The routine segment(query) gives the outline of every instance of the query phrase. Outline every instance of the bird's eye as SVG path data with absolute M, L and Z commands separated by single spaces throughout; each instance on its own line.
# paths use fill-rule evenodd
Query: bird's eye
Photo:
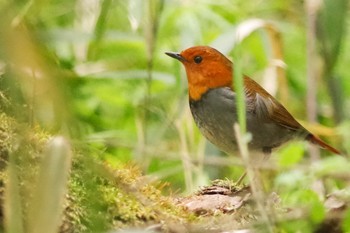
M 194 58 L 194 62 L 198 64 L 201 63 L 202 59 L 202 57 L 200 56 L 195 56 Z

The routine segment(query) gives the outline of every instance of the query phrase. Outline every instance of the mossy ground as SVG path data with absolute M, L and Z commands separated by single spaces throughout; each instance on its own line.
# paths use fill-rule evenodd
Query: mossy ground
M 180 207 L 176 205 L 171 197 L 162 196 L 160 183 L 151 183 L 140 171 L 135 165 L 121 165 L 114 167 L 109 166 L 98 159 L 86 148 L 75 148 L 68 186 L 68 193 L 65 200 L 65 208 L 60 232 L 100 232 L 115 229 L 135 227 L 144 227 L 162 222 L 174 222 L 183 224 L 189 221 L 193 216 Z M 0 113 L 0 140 L 1 170 L 0 176 L 2 187 L 2 195 L 6 181 L 6 165 L 9 161 L 9 156 L 13 157 L 12 161 L 16 163 L 16 169 L 20 182 L 20 193 L 23 208 L 24 224 L 26 220 L 26 207 L 31 198 L 31 194 L 34 189 L 33 185 L 37 177 L 39 163 L 43 149 L 50 136 L 38 127 L 31 128 L 23 124 L 19 124 L 16 120 Z M 166 224 L 162 224 L 161 228 L 167 228 Z

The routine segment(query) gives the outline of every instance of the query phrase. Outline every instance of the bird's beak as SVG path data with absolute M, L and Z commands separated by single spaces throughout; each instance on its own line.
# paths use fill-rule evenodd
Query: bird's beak
M 182 62 L 182 61 L 186 61 L 184 57 L 182 56 L 181 55 L 181 54 L 174 52 L 165 52 L 165 54 Z

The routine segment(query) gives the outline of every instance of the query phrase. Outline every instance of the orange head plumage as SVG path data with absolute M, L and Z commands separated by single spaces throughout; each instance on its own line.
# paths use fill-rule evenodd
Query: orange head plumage
M 184 66 L 186 70 L 188 80 L 189 90 L 189 96 L 191 100 L 199 100 L 204 93 L 213 88 L 228 86 L 232 86 L 232 62 L 225 57 L 225 56 L 215 49 L 207 46 L 196 46 L 185 50 L 180 53 L 176 53 L 168 52 L 166 54 L 180 61 Z

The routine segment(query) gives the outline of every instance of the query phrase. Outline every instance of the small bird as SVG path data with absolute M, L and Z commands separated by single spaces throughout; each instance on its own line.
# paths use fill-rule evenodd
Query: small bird
M 196 46 L 186 49 L 180 53 L 166 52 L 167 55 L 180 61 L 185 66 L 188 81 L 189 97 L 189 104 L 194 119 L 201 132 L 207 139 L 221 150 L 229 154 L 232 154 L 238 151 L 233 125 L 237 121 L 236 98 L 236 94 L 234 90 L 232 77 L 233 67 L 232 62 L 221 53 L 215 49 L 208 46 Z M 246 110 L 246 117 L 247 131 L 251 133 L 252 138 L 248 145 L 249 150 L 260 152 L 269 155 L 272 150 L 293 139 L 299 139 L 308 141 L 336 154 L 341 154 L 339 150 L 335 149 L 307 130 L 300 124 L 295 119 L 286 109 L 283 105 L 279 102 L 255 81 L 244 75 L 244 87 Z

